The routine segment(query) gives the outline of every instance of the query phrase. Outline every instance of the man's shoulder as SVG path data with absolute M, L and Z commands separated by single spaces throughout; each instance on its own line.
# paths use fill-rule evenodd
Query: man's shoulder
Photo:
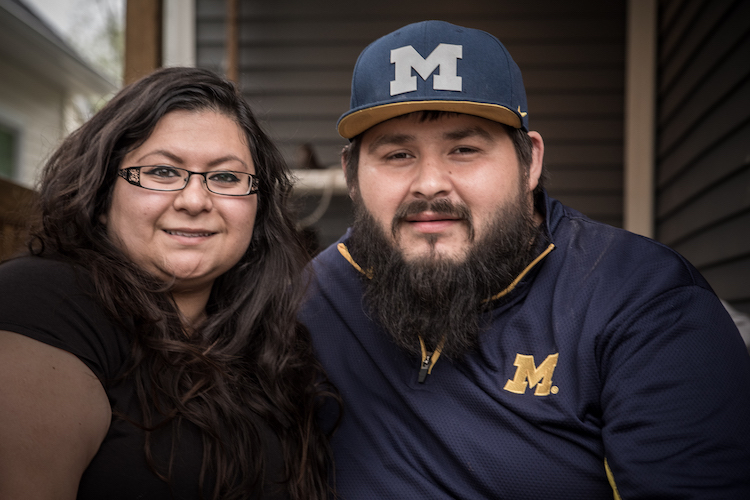
M 696 285 L 710 290 L 709 285 L 692 264 L 675 250 L 664 244 L 652 239 L 626 230 L 593 220 L 553 199 L 549 221 L 551 236 L 558 254 L 564 257 L 565 262 L 585 273 L 621 275 L 625 277 L 632 276 L 649 276 L 667 286 Z
M 308 267 L 308 270 L 312 272 L 317 276 L 345 272 L 355 269 L 350 259 L 347 259 L 348 251 L 346 245 L 350 232 L 348 230 L 339 240 L 324 249 L 315 256 Z
M 341 290 L 348 289 L 354 286 L 359 286 L 359 272 L 356 265 L 351 259 L 346 248 L 347 233 L 342 238 L 317 254 L 307 266 L 306 271 L 309 279 L 308 298 L 322 294 L 332 294 L 338 297 Z
M 314 257 L 311 262 L 316 267 L 322 264 L 328 265 L 330 263 L 335 263 L 340 260 L 341 256 L 339 249 L 339 245 L 344 244 L 345 246 L 346 236 L 342 236 L 339 240 L 325 248 Z

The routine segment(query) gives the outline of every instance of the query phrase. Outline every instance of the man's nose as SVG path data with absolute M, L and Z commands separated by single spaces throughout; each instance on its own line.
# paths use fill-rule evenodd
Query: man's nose
M 450 170 L 446 164 L 434 155 L 427 155 L 419 160 L 411 186 L 412 195 L 417 198 L 424 199 L 431 199 L 448 196 L 453 188 Z

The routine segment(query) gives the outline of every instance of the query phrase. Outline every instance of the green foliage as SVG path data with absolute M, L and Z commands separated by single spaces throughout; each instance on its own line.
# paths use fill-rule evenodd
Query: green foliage
M 118 84 L 122 81 L 124 54 L 124 22 L 125 0 L 78 0 L 76 7 L 71 14 L 72 18 L 69 42 L 93 65 Z

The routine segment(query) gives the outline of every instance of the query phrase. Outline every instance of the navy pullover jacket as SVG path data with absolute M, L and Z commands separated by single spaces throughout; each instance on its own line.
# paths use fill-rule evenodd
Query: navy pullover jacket
M 312 289 L 300 317 L 311 331 L 316 350 L 332 382 L 338 387 L 345 402 L 341 424 L 333 439 L 337 486 L 342 500 L 371 499 L 613 499 L 750 499 L 750 358 L 733 323 L 706 281 L 686 260 L 668 247 L 643 237 L 596 222 L 542 194 L 536 207 L 545 215 L 549 240 L 555 245 L 498 304 L 491 314 L 489 329 L 482 334 L 479 347 L 461 360 L 440 358 L 422 384 L 418 380 L 422 360 L 397 348 L 362 305 L 362 280 L 367 279 L 346 259 L 346 250 L 334 244 L 314 259 Z M 325 425 L 333 425 L 334 412 L 324 412 Z

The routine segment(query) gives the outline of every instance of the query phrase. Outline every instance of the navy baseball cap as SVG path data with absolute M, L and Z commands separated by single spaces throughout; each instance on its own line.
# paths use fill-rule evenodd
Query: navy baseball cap
M 487 32 L 455 25 L 441 21 L 425 21 L 408 25 L 373 42 L 360 54 L 353 72 L 350 110 L 339 118 L 337 129 L 342 137 L 350 139 L 379 123 L 394 117 L 416 111 L 433 110 L 463 113 L 482 117 L 528 131 L 528 122 L 526 96 L 520 70 L 507 50 L 497 38 Z

